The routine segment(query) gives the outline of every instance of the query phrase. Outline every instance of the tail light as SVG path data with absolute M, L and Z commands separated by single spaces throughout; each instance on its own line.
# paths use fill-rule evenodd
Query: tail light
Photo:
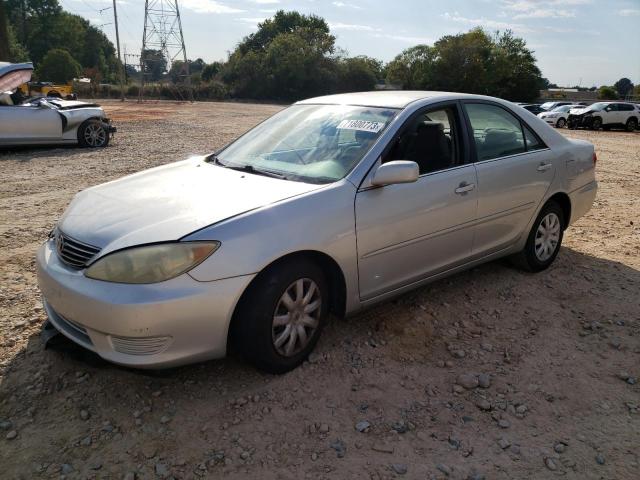
M 597 162 L 597 154 L 594 150 L 593 157 L 593 161 L 594 167 Z

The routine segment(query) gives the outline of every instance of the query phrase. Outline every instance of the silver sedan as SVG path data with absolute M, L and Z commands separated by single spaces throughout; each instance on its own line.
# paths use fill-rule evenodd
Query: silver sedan
M 448 275 L 507 255 L 533 273 L 547 268 L 558 254 L 565 229 L 590 209 L 596 194 L 594 147 L 587 142 L 567 139 L 522 107 L 496 98 L 451 93 L 402 91 L 336 95 L 301 101 L 283 110 L 216 153 L 162 166 L 82 191 L 74 199 L 37 255 L 38 278 L 48 316 L 55 328 L 79 344 L 116 363 L 135 367 L 165 367 L 224 356 L 230 344 L 260 369 L 283 373 L 299 365 L 315 347 L 328 313 L 344 316 Z

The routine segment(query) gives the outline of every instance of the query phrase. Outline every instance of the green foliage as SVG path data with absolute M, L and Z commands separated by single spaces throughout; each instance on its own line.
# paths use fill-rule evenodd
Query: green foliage
M 615 88 L 610 86 L 601 86 L 598 91 L 598 98 L 604 100 L 614 100 L 618 99 L 618 94 Z
M 527 48 L 524 40 L 515 36 L 509 31 L 490 36 L 479 27 L 466 33 L 446 36 L 437 41 L 433 46 L 419 45 L 405 50 L 387 65 L 387 83 L 397 84 L 407 89 L 441 90 L 490 95 L 513 100 L 528 101 L 536 99 L 540 89 L 549 84 L 541 76 L 532 52 Z
M 157 81 L 161 79 L 163 75 L 167 70 L 167 60 L 161 50 L 147 49 L 142 52 L 143 57 L 142 62 L 144 72 L 146 80 Z
M 207 82 L 208 82 L 214 79 L 222 69 L 223 65 L 221 62 L 213 62 L 213 63 L 205 65 L 202 71 L 202 79 Z
M 56 83 L 66 83 L 79 76 L 81 72 L 81 66 L 66 50 L 58 49 L 52 49 L 44 57 L 37 70 L 37 75 L 39 79 L 44 79 Z
M 379 61 L 368 57 L 361 56 L 357 57 L 347 58 L 341 59 L 338 63 L 338 76 L 336 88 L 337 92 L 347 92 L 368 91 L 373 89 L 378 80 L 377 75 L 381 75 L 382 67 Z
M 104 34 L 82 17 L 63 11 L 57 0 L 5 0 L 9 21 L 10 31 L 15 33 L 12 50 L 12 61 L 31 59 L 37 68 L 51 49 L 63 49 L 70 53 L 83 69 L 90 69 L 97 72 L 96 76 L 107 81 L 116 81 L 118 66 L 114 46 Z
M 614 87 L 620 97 L 624 98 L 624 97 L 632 92 L 634 88 L 634 85 L 629 78 L 622 78 L 614 84 Z

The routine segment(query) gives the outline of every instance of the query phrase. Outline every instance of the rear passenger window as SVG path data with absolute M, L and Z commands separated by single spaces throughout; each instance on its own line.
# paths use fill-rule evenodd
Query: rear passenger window
M 547 148 L 545 144 L 526 126 L 523 125 L 523 129 L 525 134 L 525 138 L 526 146 L 527 151 L 537 150 Z
M 516 117 L 502 108 L 493 105 L 469 103 L 465 106 L 472 128 L 476 146 L 478 161 L 493 159 L 525 152 L 526 150 L 521 123 Z

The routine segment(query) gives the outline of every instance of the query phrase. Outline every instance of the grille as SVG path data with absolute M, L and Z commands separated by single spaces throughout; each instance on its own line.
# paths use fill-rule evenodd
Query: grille
M 45 301 L 45 306 L 49 319 L 58 330 L 62 330 L 80 343 L 87 346 L 93 346 L 92 342 L 86 330 L 83 326 L 72 321 L 54 311 L 52 307 L 47 303 Z
M 72 267 L 79 269 L 84 268 L 89 262 L 89 261 L 99 253 L 101 249 L 97 247 L 80 242 L 72 238 L 58 230 L 55 235 L 56 249 L 58 255 L 62 261 Z
M 172 337 L 129 337 L 111 336 L 111 340 L 113 345 L 114 350 L 120 353 L 131 355 L 151 355 L 159 353 L 167 347 Z

